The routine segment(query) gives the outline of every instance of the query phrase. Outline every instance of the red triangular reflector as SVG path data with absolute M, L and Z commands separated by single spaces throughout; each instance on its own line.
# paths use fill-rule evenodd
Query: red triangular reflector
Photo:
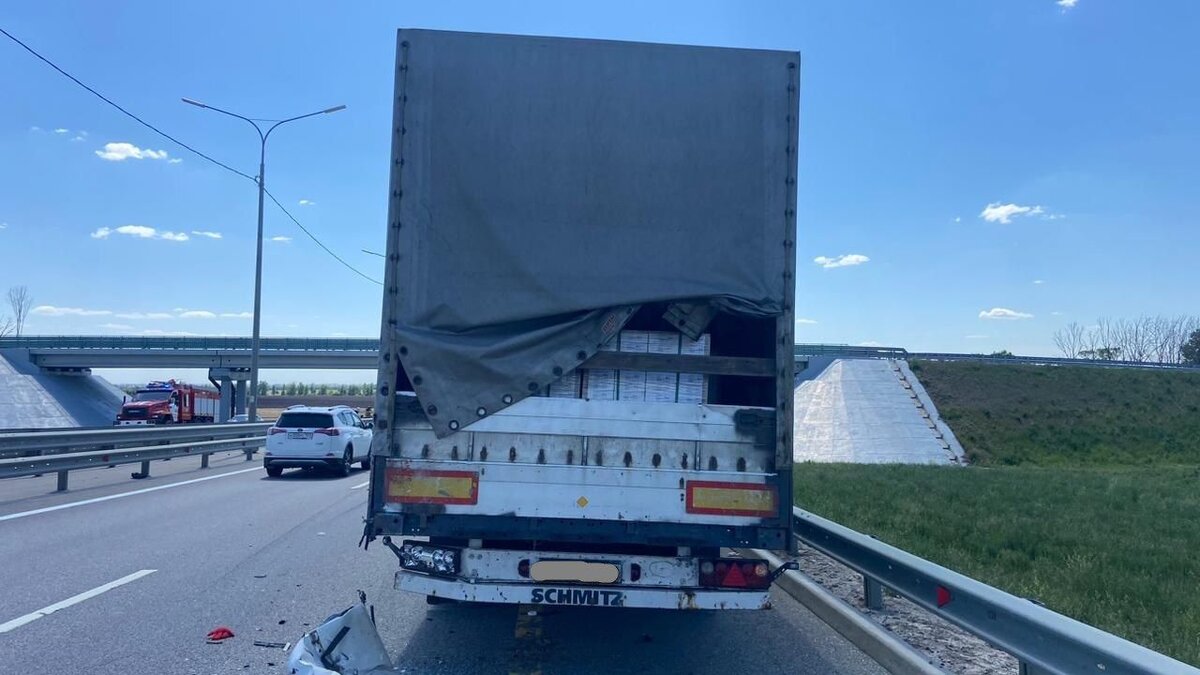
M 736 563 L 731 563 L 722 585 L 729 587 L 745 587 L 747 584 L 745 578 L 740 569 L 740 566 Z
M 953 598 L 951 592 L 943 586 L 938 586 L 936 590 L 937 606 L 940 608 L 949 603 Z

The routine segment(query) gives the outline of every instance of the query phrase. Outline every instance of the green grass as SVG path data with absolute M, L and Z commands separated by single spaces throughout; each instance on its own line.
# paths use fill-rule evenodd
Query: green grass
M 1195 665 L 1200 665 L 1200 467 L 1112 467 L 1106 468 L 1028 467 L 972 468 L 892 465 L 847 465 L 807 464 L 796 466 L 796 500 L 801 507 L 1014 594 L 1038 599 L 1049 608 Z
M 912 368 L 975 465 L 1105 466 L 1200 465 L 1200 373 L 1076 367 L 1050 367 L 919 361 Z

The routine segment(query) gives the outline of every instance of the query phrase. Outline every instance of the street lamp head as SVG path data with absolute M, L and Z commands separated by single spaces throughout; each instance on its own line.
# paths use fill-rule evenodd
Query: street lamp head
M 327 114 L 334 113 L 346 109 L 347 106 L 343 105 L 339 105 L 322 111 L 322 113 Z
M 184 97 L 181 98 L 182 102 L 199 107 L 204 108 L 208 108 L 208 106 L 202 103 L 195 100 Z

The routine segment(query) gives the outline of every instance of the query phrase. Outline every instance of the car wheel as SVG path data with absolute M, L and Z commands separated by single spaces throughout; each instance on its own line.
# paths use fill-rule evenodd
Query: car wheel
M 344 452 L 343 457 L 337 469 L 338 475 L 345 477 L 350 475 L 352 467 L 352 448 L 348 445 Z
M 369 455 L 359 463 L 360 468 L 364 470 L 369 470 L 371 467 L 371 458 Z
M 268 476 L 274 478 L 280 477 L 283 471 L 283 467 L 266 466 L 265 469 Z

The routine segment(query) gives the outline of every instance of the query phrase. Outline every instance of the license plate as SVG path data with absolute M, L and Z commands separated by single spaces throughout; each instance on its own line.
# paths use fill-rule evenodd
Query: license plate
M 288 432 L 288 439 L 312 439 L 312 432 Z
M 623 606 L 623 592 L 610 590 L 585 588 L 561 588 L 551 587 L 547 588 L 535 587 L 532 591 L 531 604 L 591 606 Z

